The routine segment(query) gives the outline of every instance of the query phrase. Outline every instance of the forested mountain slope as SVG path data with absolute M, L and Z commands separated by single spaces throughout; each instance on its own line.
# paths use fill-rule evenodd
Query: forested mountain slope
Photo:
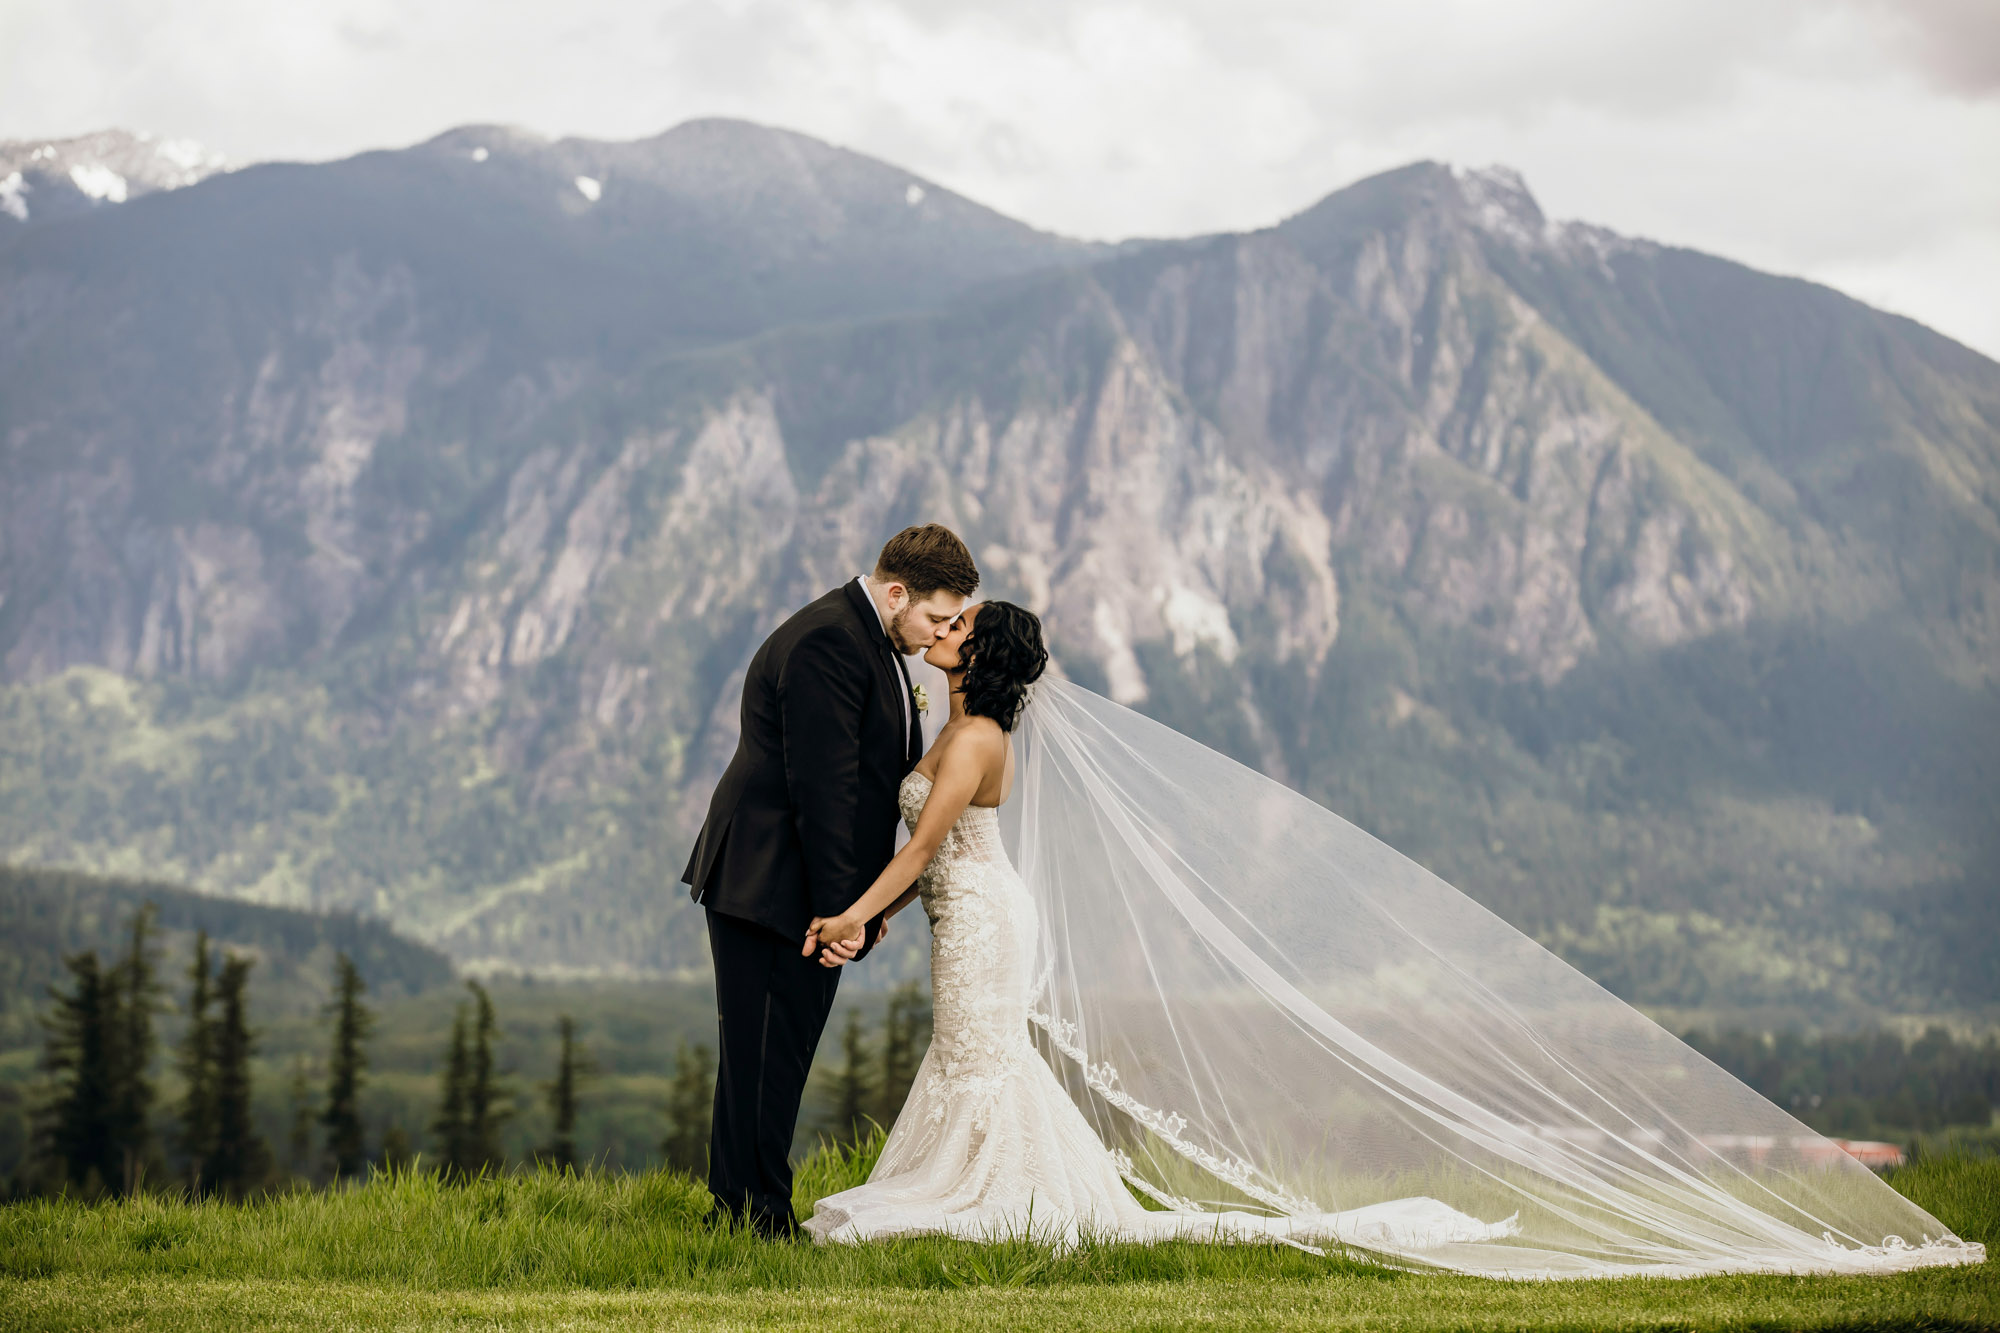
M 328 166 L 253 168 L 27 232 L 0 250 L 0 664 L 0 851 L 15 859 L 147 867 L 260 900 L 377 912 L 470 963 L 631 975 L 701 966 L 705 950 L 673 879 L 732 735 L 739 671 L 759 636 L 793 607 L 861 568 L 896 526 L 935 517 L 966 533 L 995 592 L 1045 613 L 1061 669 L 1285 779 L 1426 862 L 1623 993 L 1657 1003 L 1919 1008 L 1998 1002 L 2000 743 L 2000 367 L 1929 331 L 1810 284 L 1544 217 L 1516 177 L 1420 164 L 1354 185 L 1268 231 L 1107 248 L 1048 238 L 883 164 L 753 125 L 701 121 L 640 144 L 548 143 L 481 128 Z

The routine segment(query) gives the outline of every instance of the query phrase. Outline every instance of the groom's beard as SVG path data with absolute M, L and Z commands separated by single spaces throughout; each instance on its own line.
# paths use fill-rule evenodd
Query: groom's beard
M 908 606 L 891 617 L 887 625 L 888 635 L 895 650 L 904 655 L 912 655 L 927 650 L 928 644 L 910 642 L 907 623 L 913 611 L 913 606 Z

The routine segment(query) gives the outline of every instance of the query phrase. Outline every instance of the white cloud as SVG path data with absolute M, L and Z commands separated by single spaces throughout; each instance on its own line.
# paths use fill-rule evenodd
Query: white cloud
M 437 0 L 422 6 L 355 0 L 270 6 L 244 0 L 9 0 L 0 7 L 0 137 L 65 134 L 112 124 L 204 139 L 235 158 L 321 157 L 414 141 L 453 125 L 484 120 L 613 139 L 650 135 L 691 116 L 726 113 L 799 129 L 881 156 L 1039 225 L 1088 236 L 1160 235 L 1265 225 L 1359 175 L 1418 157 L 1519 166 L 1551 211 L 1829 281 L 2000 353 L 2000 7 L 1989 0 L 1519 0 L 1503 6 L 1471 0 L 1161 0 L 1157 3 L 913 0 L 675 0 L 662 7 L 617 0 Z

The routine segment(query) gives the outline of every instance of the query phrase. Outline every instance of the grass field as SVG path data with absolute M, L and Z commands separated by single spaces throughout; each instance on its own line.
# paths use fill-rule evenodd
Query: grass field
M 688 1177 L 663 1172 L 514 1175 L 453 1188 L 410 1172 L 340 1192 L 283 1194 L 243 1206 L 154 1197 L 91 1207 L 64 1200 L 19 1203 L 0 1210 L 0 1329 L 533 1328 L 789 1327 L 884 1330 L 921 1327 L 1535 1329 L 1989 1329 L 2000 1327 L 2000 1271 L 1995 1264 L 1876 1278 L 1762 1277 L 1519 1284 L 1392 1271 L 1351 1259 L 1270 1247 L 1085 1245 L 1061 1256 L 1027 1242 L 980 1246 L 924 1238 L 850 1248 L 769 1242 L 706 1225 L 707 1195 Z M 1939 1158 L 1901 1170 L 1893 1182 L 1968 1240 L 2000 1240 L 2000 1162 Z M 868 1157 L 823 1153 L 800 1172 L 801 1204 L 866 1172 Z

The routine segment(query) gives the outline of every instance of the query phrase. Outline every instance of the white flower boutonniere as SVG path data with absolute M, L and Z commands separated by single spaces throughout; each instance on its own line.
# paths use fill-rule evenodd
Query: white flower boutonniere
M 927 716 L 929 705 L 927 690 L 923 684 L 914 682 L 911 686 L 911 695 L 914 706 L 919 714 Z

